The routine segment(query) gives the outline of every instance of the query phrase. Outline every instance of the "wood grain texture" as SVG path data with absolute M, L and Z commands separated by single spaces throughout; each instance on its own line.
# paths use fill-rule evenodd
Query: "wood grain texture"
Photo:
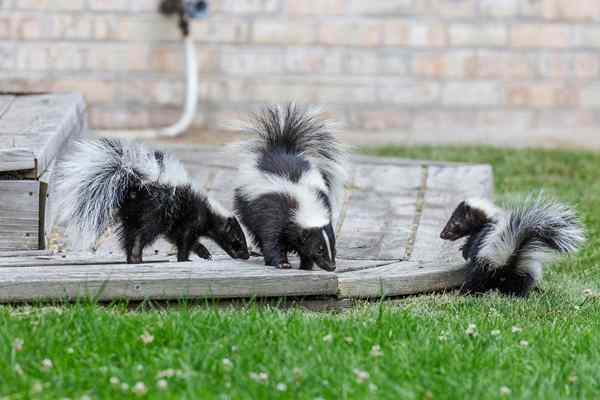
M 0 172 L 28 170 L 36 169 L 35 154 L 29 149 L 20 148 L 8 149 L 4 148 L 0 150 Z
M 38 177 L 43 174 L 70 136 L 83 129 L 85 122 L 85 103 L 81 95 L 70 93 L 62 94 L 32 95 L 16 96 L 6 111 L 0 117 L 0 143 L 3 151 L 12 148 L 25 148 L 34 154 L 36 172 L 34 176 Z M 2 166 L 0 161 L 0 168 L 7 168 Z
M 36 181 L 0 181 L 0 250 L 26 250 L 37 249 L 39 245 L 39 197 L 40 183 Z
M 337 290 L 337 277 L 334 273 L 291 270 L 277 270 L 240 262 L 199 262 L 129 265 L 125 264 L 86 266 L 53 266 L 22 268 L 18 267 L 0 268 L 0 302 L 9 302 L 43 300 L 70 300 L 83 297 L 92 297 L 99 300 L 128 299 L 130 300 L 157 299 L 205 298 L 267 297 L 280 296 L 335 295 Z
M 16 96 L 12 95 L 0 95 L 0 119 L 1 119 L 3 115 L 7 112 L 10 107 Z
M 454 288 L 460 285 L 464 279 L 463 264 L 448 264 L 405 262 L 391 264 L 380 267 L 351 272 L 338 275 L 338 297 L 356 297 L 370 298 L 386 296 L 396 296 L 420 293 Z

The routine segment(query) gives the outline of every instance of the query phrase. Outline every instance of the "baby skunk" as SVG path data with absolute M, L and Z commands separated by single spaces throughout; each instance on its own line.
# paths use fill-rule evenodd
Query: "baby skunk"
M 240 147 L 244 160 L 240 169 L 239 184 L 235 193 L 235 210 L 257 246 L 261 249 L 266 265 L 289 269 L 288 253 L 292 252 L 300 255 L 300 269 L 311 270 L 315 262 L 320 268 L 330 271 L 335 270 L 336 244 L 332 220 L 332 210 L 343 191 L 345 172 L 343 164 L 344 154 L 331 132 L 328 124 L 313 111 L 290 104 L 284 106 L 270 106 L 254 117 L 253 124 L 247 129 L 259 138 Z
M 67 222 L 69 229 L 74 229 L 82 240 L 82 246 L 91 245 L 114 222 L 117 226 L 117 232 L 128 263 L 142 263 L 142 250 L 162 235 L 178 248 L 177 261 L 188 261 L 191 250 L 201 258 L 210 259 L 210 253 L 199 241 L 199 237 L 207 237 L 213 240 L 233 258 L 249 259 L 249 254 L 242 228 L 234 216 L 193 186 L 182 164 L 171 156 L 159 151 L 148 151 L 140 144 L 116 139 L 103 138 L 76 143 L 73 153 L 59 165 L 57 191 L 59 202 L 57 210 L 58 218 Z
M 466 236 L 467 240 L 462 248 L 463 256 L 467 262 L 466 280 L 461 289 L 461 293 L 480 293 L 497 288 L 501 293 L 524 297 L 541 280 L 543 263 L 553 260 L 557 255 L 575 252 L 584 242 L 584 231 L 574 212 L 564 204 L 538 197 L 529 197 L 523 202 L 506 210 L 501 209 L 485 199 L 470 199 L 460 203 L 440 235 L 442 239 L 454 241 Z

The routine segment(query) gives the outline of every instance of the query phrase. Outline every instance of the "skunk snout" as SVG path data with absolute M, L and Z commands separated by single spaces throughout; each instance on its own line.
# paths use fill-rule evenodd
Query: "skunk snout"
M 326 271 L 330 272 L 335 271 L 336 267 L 336 265 L 335 261 L 331 262 L 327 261 L 329 260 L 321 259 L 323 260 L 317 260 L 316 263 L 319 267 L 320 268 Z

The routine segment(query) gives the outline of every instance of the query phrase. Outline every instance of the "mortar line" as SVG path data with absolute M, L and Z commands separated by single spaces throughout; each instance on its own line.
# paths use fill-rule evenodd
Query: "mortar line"
M 427 189 L 427 185 L 429 169 L 429 165 L 421 165 L 421 179 L 419 188 L 417 192 L 416 205 L 415 214 L 411 226 L 411 230 L 407 244 L 405 256 L 405 260 L 410 260 L 413 251 L 425 206 L 425 197 Z

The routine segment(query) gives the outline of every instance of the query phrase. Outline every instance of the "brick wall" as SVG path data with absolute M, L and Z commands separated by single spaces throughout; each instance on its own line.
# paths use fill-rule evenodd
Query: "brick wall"
M 292 100 L 321 104 L 346 125 L 348 138 L 360 141 L 434 142 L 438 141 L 525 144 L 595 143 L 600 120 L 600 0 L 212 0 L 208 19 L 193 23 L 193 36 L 198 45 L 201 89 L 200 111 L 194 124 L 200 128 L 215 129 L 261 103 Z M 155 126 L 170 123 L 178 117 L 183 94 L 183 55 L 175 22 L 156 13 L 158 0 L 0 0 L 0 90 L 18 91 L 73 90 L 84 92 L 91 106 L 91 125 L 98 128 Z

